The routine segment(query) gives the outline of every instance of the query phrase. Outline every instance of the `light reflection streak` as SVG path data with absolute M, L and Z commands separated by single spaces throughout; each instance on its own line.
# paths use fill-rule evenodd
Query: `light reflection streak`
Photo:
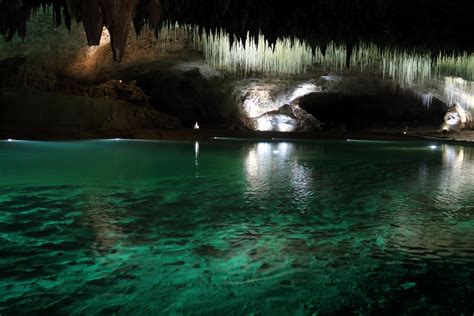
M 247 154 L 245 165 L 246 178 L 248 185 L 248 193 L 252 195 L 259 195 L 267 193 L 272 189 L 278 187 L 290 187 L 290 191 L 293 192 L 293 201 L 300 205 L 308 205 L 307 199 L 314 195 L 313 181 L 311 169 L 299 163 L 297 157 L 296 145 L 292 143 L 282 142 L 277 143 L 258 143 L 251 147 Z
M 199 157 L 200 145 L 198 141 L 196 141 L 195 144 L 195 165 L 198 166 L 199 164 Z
M 95 252 L 97 256 L 102 257 L 102 260 L 111 259 L 103 256 L 106 253 L 110 252 L 113 248 L 117 246 L 118 242 L 123 239 L 124 235 L 123 227 L 119 224 L 117 218 L 113 217 L 114 211 L 114 207 L 101 195 L 94 192 L 85 192 L 85 198 L 84 200 L 87 206 L 87 213 L 85 220 L 94 232 L 94 238 L 91 245 L 91 249 Z
M 440 198 L 447 196 L 454 196 L 458 200 L 463 200 L 466 187 L 472 187 L 474 183 L 474 156 L 472 156 L 472 151 L 466 150 L 464 147 L 448 145 L 442 145 L 442 159 L 444 167 L 440 175 L 439 186 Z

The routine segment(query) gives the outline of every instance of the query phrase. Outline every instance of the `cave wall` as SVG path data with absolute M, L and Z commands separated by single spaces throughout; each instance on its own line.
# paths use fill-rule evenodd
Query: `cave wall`
M 76 61 L 86 61 L 89 57 L 89 50 L 83 28 L 77 25 L 72 25 L 69 31 L 64 24 L 57 27 L 52 23 L 53 14 L 52 10 L 48 10 L 32 17 L 27 23 L 28 31 L 30 36 L 23 38 L 15 36 L 8 42 L 0 40 L 0 60 L 20 56 L 27 56 L 27 66 L 25 70 L 50 77 L 55 77 L 57 73 L 63 73 L 68 71 L 70 64 Z
M 421 96 L 416 91 L 401 88 L 389 80 L 381 80 L 375 76 L 353 75 L 330 77 L 325 76 L 325 82 L 321 82 L 321 91 L 307 95 L 300 100 L 300 106 L 323 122 L 325 130 L 351 130 L 390 129 L 401 130 L 405 128 L 422 128 L 437 130 L 442 123 L 447 109 L 447 104 L 433 97 L 432 104 L 423 104 Z
M 148 72 L 134 77 L 145 93 L 151 97 L 151 103 L 160 111 L 179 118 L 185 127 L 192 127 L 196 121 L 204 128 L 208 127 L 237 128 L 242 127 L 242 116 L 232 96 L 233 88 L 232 83 L 220 77 L 212 77 L 208 78 L 204 76 L 199 68 L 188 69 L 188 68 L 181 69 L 172 68 Z
M 223 79 L 217 72 L 210 75 L 202 75 L 206 72 L 216 72 L 205 65 L 202 56 L 190 53 L 182 36 L 178 35 L 176 41 L 163 42 L 156 37 L 152 29 L 143 29 L 140 37 L 131 36 L 127 41 L 126 48 L 127 53 L 119 65 L 112 60 L 113 53 L 108 44 L 111 39 L 109 33 L 104 31 L 101 35 L 101 46 L 94 48 L 87 47 L 87 38 L 82 26 L 72 23 L 70 33 L 64 23 L 57 28 L 51 22 L 55 14 L 52 10 L 35 15 L 28 23 L 28 29 L 31 35 L 23 40 L 17 36 L 9 43 L 0 41 L 0 59 L 17 55 L 28 55 L 25 71 L 33 71 L 52 77 L 61 77 L 98 82 L 114 79 L 133 80 L 138 79 L 140 85 L 152 98 L 153 104 L 157 110 L 180 118 L 184 126 L 191 127 L 198 120 L 203 127 L 243 128 L 251 126 L 246 121 L 245 114 L 235 97 L 235 91 L 244 92 L 252 88 L 249 82 L 257 81 L 259 85 L 263 82 L 263 88 L 275 93 L 275 97 L 271 97 L 260 114 L 270 111 L 274 111 L 284 104 L 275 98 L 291 90 L 305 78 L 273 78 L 245 79 L 240 77 Z M 360 128 L 377 125 L 383 125 L 384 121 L 391 125 L 420 122 L 426 124 L 437 125 L 440 110 L 445 111 L 444 104 L 435 104 L 438 110 L 425 111 L 418 100 L 398 96 L 396 93 L 386 91 L 380 97 L 374 96 L 379 87 L 380 77 L 370 78 L 370 74 L 356 74 L 352 80 L 350 70 L 341 75 L 322 80 L 320 84 L 323 93 L 315 96 L 312 101 L 303 102 L 304 108 L 318 119 L 328 122 L 330 126 L 344 126 L 348 128 Z M 321 69 L 307 74 L 307 78 L 319 78 Z M 193 70 L 193 66 L 183 68 L 179 65 L 197 63 L 198 71 Z M 354 123 L 349 123 L 350 117 L 354 117 Z M 334 121 L 334 117 L 345 120 Z M 35 103 L 27 102 L 33 108 Z M 271 85 L 265 87 L 265 81 Z M 60 108 L 49 108 L 54 111 Z
M 23 89 L 2 88 L 0 92 L 0 133 L 4 135 L 10 134 L 13 139 L 14 135 L 27 136 L 33 139 L 51 131 L 55 137 L 70 136 L 74 138 L 96 136 L 103 132 L 112 131 L 122 132 L 140 129 L 161 128 L 180 128 L 180 122 L 174 118 L 156 111 L 150 107 L 135 106 L 125 102 L 102 98 L 96 98 L 84 96 L 76 96 Z

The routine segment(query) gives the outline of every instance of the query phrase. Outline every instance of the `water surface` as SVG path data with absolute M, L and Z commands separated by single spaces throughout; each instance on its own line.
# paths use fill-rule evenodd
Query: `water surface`
M 474 304 L 474 148 L 426 143 L 366 142 L 261 142 L 221 141 L 199 142 L 88 141 L 63 143 L 35 142 L 0 142 L 0 312 L 1 316 L 39 313 L 80 315 L 103 314 L 260 314 L 264 315 L 399 314 L 473 314 Z

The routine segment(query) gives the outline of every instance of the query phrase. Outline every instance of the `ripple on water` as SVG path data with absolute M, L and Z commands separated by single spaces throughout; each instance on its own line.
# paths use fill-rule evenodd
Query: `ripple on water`
M 367 143 L 344 145 L 340 143 L 285 143 L 285 151 L 278 150 L 278 143 L 241 143 L 201 143 L 197 166 L 194 143 L 154 143 L 132 144 L 114 142 L 97 144 L 80 144 L 84 153 L 80 156 L 61 146 L 12 149 L 11 155 L 18 155 L 16 162 L 9 165 L 9 177 L 0 179 L 0 286 L 5 295 L 0 296 L 0 313 L 7 315 L 32 313 L 73 314 L 115 313 L 120 314 L 151 314 L 158 311 L 168 314 L 224 314 L 237 310 L 245 313 L 280 314 L 284 305 L 287 314 L 338 313 L 387 314 L 415 310 L 426 314 L 472 313 L 474 248 L 474 192 L 471 179 L 474 174 L 474 150 L 468 147 L 443 147 L 435 153 L 418 144 L 385 146 Z M 74 169 L 58 163 L 58 157 L 71 163 Z

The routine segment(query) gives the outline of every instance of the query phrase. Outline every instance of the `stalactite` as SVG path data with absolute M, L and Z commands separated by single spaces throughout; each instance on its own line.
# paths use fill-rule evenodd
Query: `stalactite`
M 104 21 L 99 0 L 81 0 L 81 7 L 84 27 L 86 34 L 89 46 L 95 46 L 99 45 L 104 24 Z
M 82 17 L 81 8 L 81 4 L 82 0 L 66 0 L 67 9 L 71 18 L 72 18 L 78 23 L 81 21 Z
M 161 20 L 162 11 L 161 10 L 161 4 L 160 0 L 143 0 L 138 3 L 136 8 L 134 20 L 134 24 L 135 28 L 137 34 L 139 34 L 147 22 L 151 27 L 155 29 L 158 27 Z
M 202 51 L 208 63 L 221 70 L 230 73 L 280 75 L 302 74 L 315 65 L 330 71 L 340 72 L 347 68 L 358 69 L 362 72 L 371 72 L 380 73 L 383 78 L 394 79 L 403 89 L 448 76 L 461 77 L 467 80 L 474 81 L 474 54 L 448 55 L 440 54 L 434 58 L 428 51 L 424 53 L 397 49 L 383 48 L 373 43 L 365 43 L 361 42 L 352 46 L 350 54 L 347 45 L 331 42 L 322 46 L 312 47 L 303 40 L 292 38 L 279 38 L 273 44 L 261 33 L 255 37 L 247 33 L 245 42 L 221 29 L 208 32 L 198 26 L 184 25 L 167 22 L 162 25 L 160 36 L 162 45 L 175 41 L 177 34 L 185 34 L 186 40 L 190 44 L 191 48 Z
M 111 42 L 114 59 L 117 61 L 121 61 L 129 34 L 130 33 L 132 17 L 139 0 L 130 0 L 126 1 L 118 0 L 100 0 L 100 5 L 104 20 L 105 25 L 109 31 L 111 38 Z
M 0 2 L 0 33 L 6 40 L 10 40 L 17 34 L 21 37 L 25 36 L 27 31 L 26 23 L 40 8 L 53 7 L 53 22 L 57 25 L 64 23 L 69 29 L 72 19 L 83 23 L 89 46 L 99 45 L 104 25 L 108 28 L 111 35 L 111 44 L 115 59 L 120 61 L 123 55 L 133 19 L 137 33 L 147 24 L 153 27 L 157 27 L 161 18 L 161 0 L 155 0 L 40 0 L 9 0 Z M 138 3 L 140 5 L 136 11 Z

